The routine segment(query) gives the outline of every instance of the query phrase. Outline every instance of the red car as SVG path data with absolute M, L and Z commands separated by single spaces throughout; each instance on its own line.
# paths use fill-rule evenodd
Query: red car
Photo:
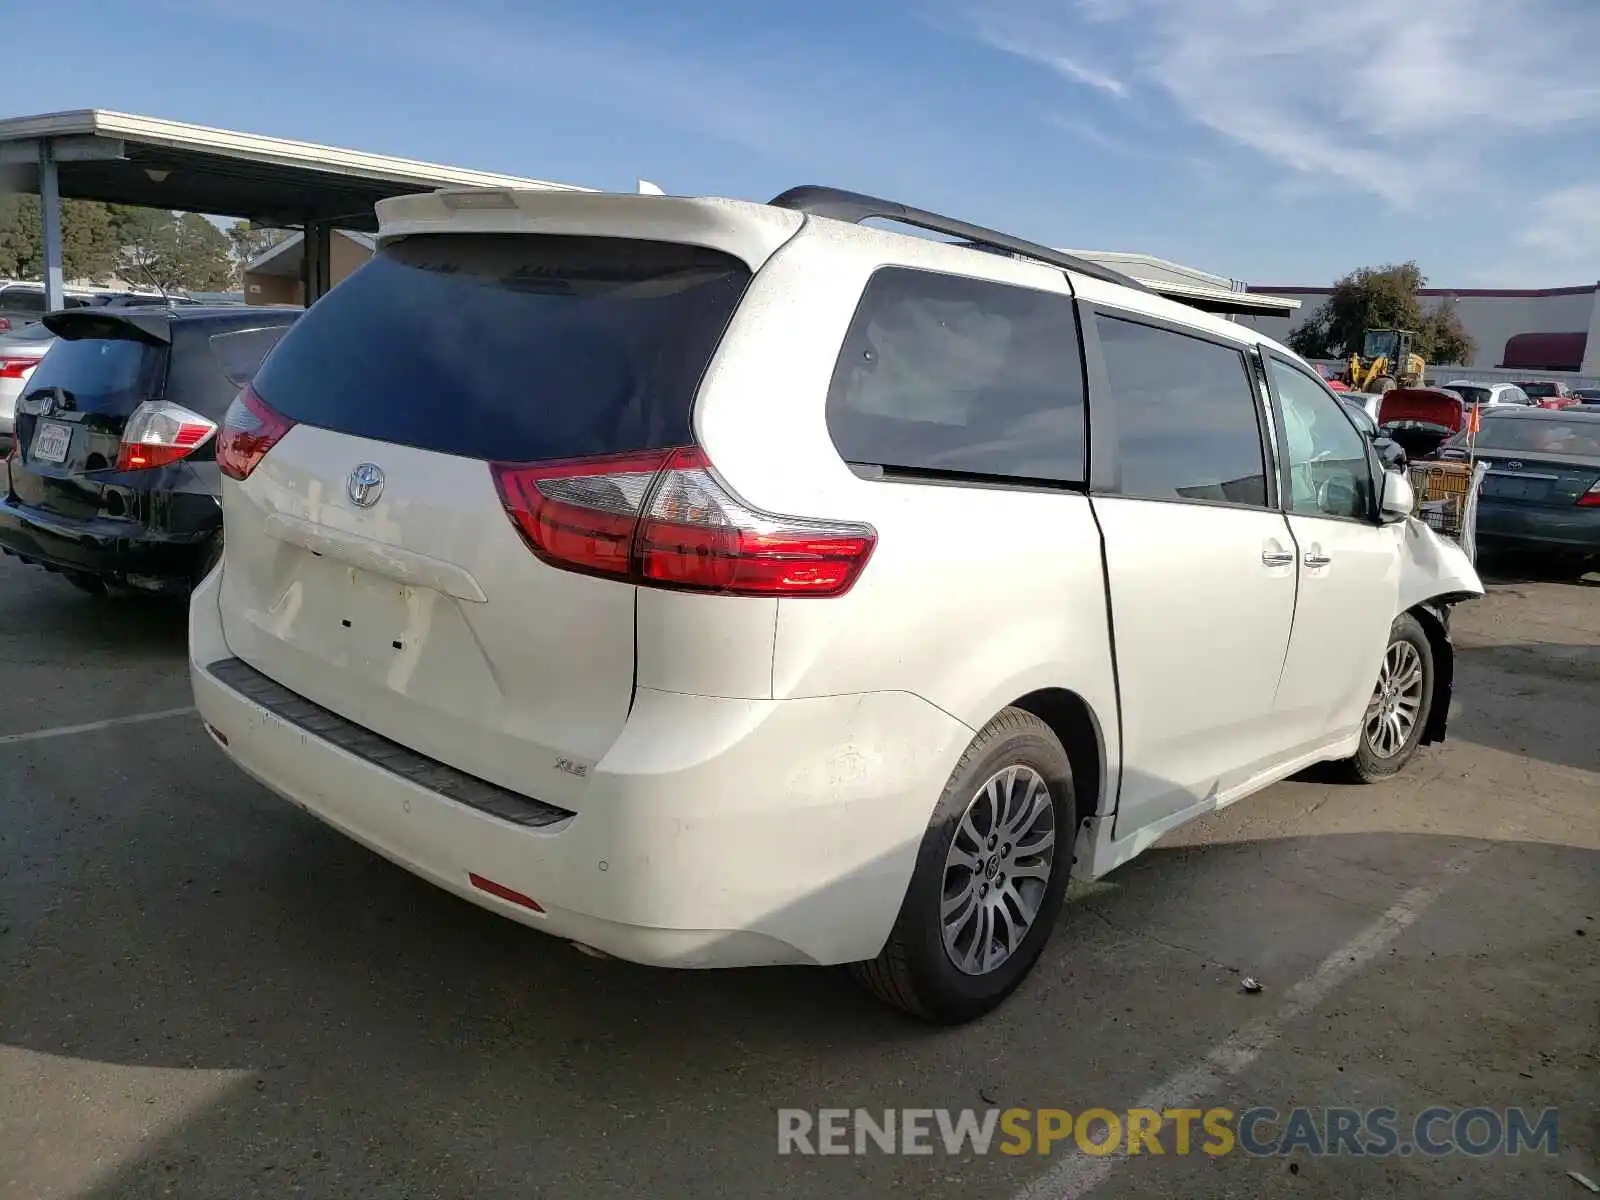
M 1576 406 L 1582 403 L 1581 399 L 1573 395 L 1564 383 L 1557 381 L 1539 381 L 1517 381 L 1517 385 L 1532 399 L 1538 407 L 1553 409 L 1562 409 Z
M 1326 365 L 1318 365 L 1315 369 L 1332 390 L 1339 392 L 1346 392 L 1350 390 L 1348 384 L 1339 376 L 1336 368 Z

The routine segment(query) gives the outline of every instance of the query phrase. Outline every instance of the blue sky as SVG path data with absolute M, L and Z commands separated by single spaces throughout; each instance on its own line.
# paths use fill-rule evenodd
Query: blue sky
M 143 0 L 116 4 L 30 4 L 6 13 L 7 44 L 30 49 L 9 55 L 0 90 L 4 115 L 97 106 L 590 186 L 631 189 L 641 176 L 674 191 L 765 199 L 798 182 L 829 182 L 948 212 L 1063 247 L 1145 251 L 1259 284 L 1320 284 L 1355 266 L 1415 257 L 1435 286 L 1549 286 L 1600 280 L 1600 0 L 1130 0 L 810 0 L 805 4 L 685 0 L 663 7 L 612 0 Z

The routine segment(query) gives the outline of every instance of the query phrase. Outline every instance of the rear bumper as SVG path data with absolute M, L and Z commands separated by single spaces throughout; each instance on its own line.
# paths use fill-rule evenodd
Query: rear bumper
M 1582 507 L 1575 505 L 1560 509 L 1496 503 L 1492 498 L 1481 497 L 1477 517 L 1477 536 L 1480 542 L 1489 546 L 1520 547 L 1578 554 L 1600 554 L 1600 507 Z
M 220 512 L 215 526 L 173 534 L 131 521 L 106 518 L 74 519 L 36 509 L 0 495 L 0 550 L 51 569 L 83 573 L 109 579 L 148 591 L 187 593 L 203 561 L 212 538 L 220 525 Z
M 197 707 L 219 744 L 247 773 L 343 833 L 446 890 L 537 929 L 637 962 L 678 968 L 837 963 L 870 958 L 880 950 L 895 920 L 932 807 L 972 733 L 953 717 L 905 692 L 782 701 L 731 700 L 640 689 L 624 733 L 594 770 L 576 815 L 543 827 L 518 826 L 418 785 L 286 720 L 213 676 L 206 666 L 229 657 L 218 610 L 220 572 L 213 572 L 192 597 L 190 617 L 191 670 Z M 474 885 L 473 875 L 538 901 L 539 913 Z

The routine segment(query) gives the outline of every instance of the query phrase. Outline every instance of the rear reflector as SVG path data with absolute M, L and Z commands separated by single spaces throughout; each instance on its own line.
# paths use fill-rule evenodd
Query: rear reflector
M 267 453 L 293 428 L 294 423 L 273 410 L 247 385 L 238 395 L 227 410 L 218 437 L 216 455 L 222 474 L 239 481 L 247 479 Z
M 125 471 L 161 467 L 185 458 L 209 440 L 218 429 L 214 422 L 178 405 L 163 401 L 147 401 L 137 407 L 125 423 L 116 469 Z
M 535 555 L 552 566 L 664 588 L 743 596 L 828 597 L 842 595 L 853 585 L 875 546 L 876 532 L 865 524 L 773 515 L 754 509 L 739 499 L 718 477 L 701 449 L 687 448 L 541 464 L 490 464 L 503 504 Z
M 539 903 L 526 895 L 475 873 L 469 873 L 469 881 L 474 888 L 501 899 L 539 913 L 546 912 Z

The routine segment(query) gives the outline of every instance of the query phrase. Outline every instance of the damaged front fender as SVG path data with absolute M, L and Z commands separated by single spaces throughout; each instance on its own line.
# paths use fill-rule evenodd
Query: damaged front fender
M 1471 559 L 1458 545 L 1441 537 L 1420 520 L 1409 518 L 1400 527 L 1401 570 L 1396 616 L 1426 603 L 1444 606 L 1484 596 L 1485 589 Z

